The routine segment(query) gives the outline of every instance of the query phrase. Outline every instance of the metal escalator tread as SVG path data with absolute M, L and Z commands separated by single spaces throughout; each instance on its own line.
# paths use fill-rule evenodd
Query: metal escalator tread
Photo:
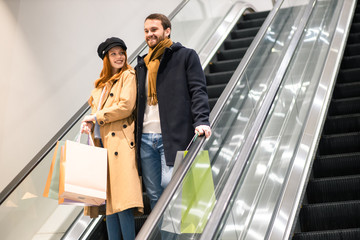
M 212 59 L 209 64 L 205 69 L 205 73 L 207 81 L 207 86 L 209 93 L 209 101 L 210 109 L 212 109 L 223 91 L 247 50 L 270 11 L 263 11 L 265 12 L 249 13 L 241 17 L 230 33 L 217 51 L 217 54 Z
M 360 39 L 360 4 L 358 4 L 351 28 L 349 36 L 330 105 L 327 118 L 325 122 L 322 134 L 306 191 L 305 198 L 300 211 L 298 221 L 300 229 L 296 229 L 292 239 L 295 240 L 327 240 L 344 239 L 351 240 L 360 239 L 360 106 L 360 83 L 359 79 L 360 69 L 360 46 L 358 43 Z
M 344 239 L 349 240 L 359 240 L 360 238 L 360 228 L 353 228 L 351 229 L 341 229 L 337 230 L 319 231 L 310 232 L 298 233 L 300 234 L 294 236 L 293 240 L 323 240 L 321 239 L 334 240 Z

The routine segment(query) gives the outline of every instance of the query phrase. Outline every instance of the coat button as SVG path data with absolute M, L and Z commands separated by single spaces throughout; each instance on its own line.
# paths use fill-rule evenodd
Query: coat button
M 113 153 L 116 155 L 114 156 L 118 156 L 118 152 Z
M 115 136 L 115 132 L 112 132 L 111 135 L 114 136 Z
M 110 97 L 113 97 L 114 94 L 112 93 L 110 93 Z
M 132 146 L 135 144 L 132 142 L 129 144 Z
M 126 128 L 128 126 L 125 124 L 124 123 L 123 128 Z

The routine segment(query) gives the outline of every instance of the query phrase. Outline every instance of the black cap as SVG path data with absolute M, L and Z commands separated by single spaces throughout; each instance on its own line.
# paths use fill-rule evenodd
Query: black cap
M 119 38 L 115 37 L 110 37 L 112 38 L 107 38 L 106 41 L 101 43 L 98 47 L 97 51 L 100 58 L 103 59 L 107 52 L 112 48 L 116 46 L 120 46 L 125 52 L 127 49 L 127 48 L 123 40 Z

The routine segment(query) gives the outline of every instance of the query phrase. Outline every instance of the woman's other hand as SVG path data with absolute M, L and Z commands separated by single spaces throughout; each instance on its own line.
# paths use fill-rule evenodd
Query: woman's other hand
M 95 120 L 95 116 L 93 115 L 87 115 L 87 117 L 86 115 L 82 121 L 81 126 L 81 133 L 84 133 L 91 134 L 91 131 Z

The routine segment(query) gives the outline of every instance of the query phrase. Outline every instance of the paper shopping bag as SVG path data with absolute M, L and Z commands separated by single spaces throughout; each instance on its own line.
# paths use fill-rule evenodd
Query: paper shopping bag
M 44 191 L 43 196 L 46 197 L 58 200 L 59 188 L 59 174 L 60 162 L 61 148 L 65 143 L 65 141 L 58 141 L 54 149 L 54 152 L 49 172 Z
M 106 198 L 107 170 L 107 150 L 103 148 L 88 145 L 77 142 L 66 140 L 60 160 L 59 196 L 59 204 L 64 203 L 64 199 L 86 203 L 86 205 L 100 205 L 104 203 Z
M 194 160 L 194 162 L 186 175 L 183 182 L 182 191 L 182 199 L 181 204 L 182 208 L 181 215 L 181 233 L 202 233 L 210 214 L 211 213 L 215 203 L 215 198 L 214 185 L 208 151 L 201 151 Z

